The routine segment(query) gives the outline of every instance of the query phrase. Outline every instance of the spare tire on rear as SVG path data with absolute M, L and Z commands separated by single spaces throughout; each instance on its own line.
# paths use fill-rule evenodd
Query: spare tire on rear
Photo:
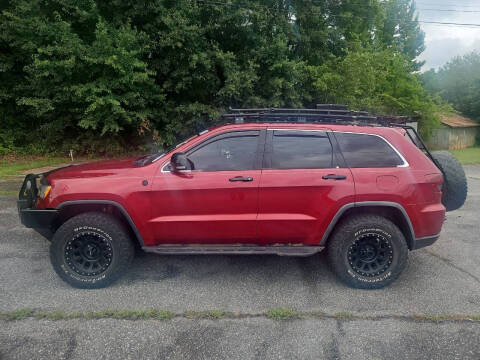
M 465 202 L 467 195 L 467 183 L 466 176 L 461 164 L 459 162 L 449 151 L 435 151 L 431 153 L 444 175 L 444 183 L 442 191 L 442 202 L 448 212 L 459 209 Z

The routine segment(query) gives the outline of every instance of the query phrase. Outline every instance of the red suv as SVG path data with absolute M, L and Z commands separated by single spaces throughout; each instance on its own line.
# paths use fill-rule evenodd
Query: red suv
M 431 159 L 412 142 L 404 128 L 303 122 L 287 123 L 275 121 L 226 125 L 205 131 L 180 144 L 170 152 L 148 156 L 70 166 L 39 175 L 28 175 L 21 189 L 18 204 L 21 221 L 51 240 L 50 254 L 52 265 L 60 277 L 75 287 L 96 288 L 107 286 L 125 272 L 134 255 L 134 245 L 139 244 L 144 251 L 162 254 L 274 254 L 292 256 L 312 255 L 326 248 L 334 272 L 350 286 L 361 288 L 380 288 L 393 282 L 406 266 L 408 251 L 430 245 L 438 239 L 447 209 L 456 209 L 462 205 L 466 196 L 466 182 L 463 170 L 457 161 L 446 152 L 437 152 Z

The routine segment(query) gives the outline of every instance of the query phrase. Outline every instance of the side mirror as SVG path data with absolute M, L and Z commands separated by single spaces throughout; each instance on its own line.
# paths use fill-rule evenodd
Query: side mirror
M 188 170 L 190 169 L 189 162 L 186 155 L 184 153 L 178 152 L 179 153 L 174 153 L 171 158 L 171 165 L 173 169 L 174 173 L 175 172 L 183 170 Z

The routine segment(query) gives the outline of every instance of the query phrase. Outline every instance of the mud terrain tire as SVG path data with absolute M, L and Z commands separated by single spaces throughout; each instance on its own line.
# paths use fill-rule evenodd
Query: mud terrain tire
M 389 220 L 378 215 L 366 214 L 351 216 L 343 220 L 336 228 L 327 245 L 327 255 L 332 268 L 341 280 L 351 287 L 365 289 L 376 289 L 384 287 L 392 283 L 405 268 L 408 257 L 408 247 L 404 236 L 397 226 Z
M 134 246 L 124 226 L 115 218 L 107 214 L 96 212 L 90 212 L 77 215 L 66 221 L 54 234 L 50 248 L 50 257 L 53 268 L 62 279 L 71 285 L 78 288 L 100 288 L 108 286 L 126 272 L 134 256 Z
M 444 174 L 444 185 L 442 191 L 442 202 L 448 212 L 459 209 L 463 205 L 466 200 L 467 194 L 467 183 L 466 176 L 461 164 L 459 162 L 449 151 L 435 151 L 431 153 L 437 162 Z

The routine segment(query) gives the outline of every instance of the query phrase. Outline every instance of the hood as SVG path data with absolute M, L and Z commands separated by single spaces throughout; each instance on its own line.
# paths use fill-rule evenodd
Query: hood
M 128 158 L 107 160 L 106 160 L 67 166 L 56 169 L 43 174 L 43 175 L 49 179 L 70 178 L 95 177 L 114 175 L 127 172 L 134 168 L 139 169 L 134 164 L 135 157 Z

